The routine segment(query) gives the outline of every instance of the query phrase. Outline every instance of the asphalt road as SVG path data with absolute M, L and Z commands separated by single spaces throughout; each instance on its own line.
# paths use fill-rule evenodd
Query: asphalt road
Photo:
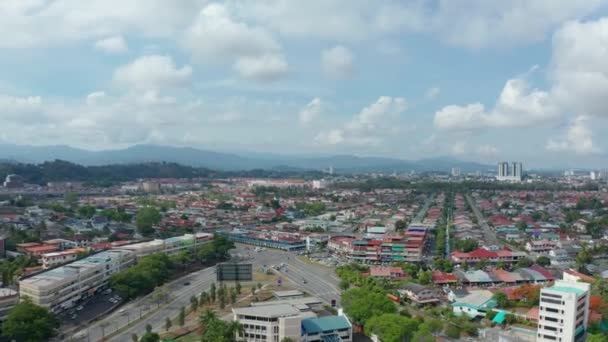
M 500 243 L 496 236 L 494 232 L 489 226 L 483 215 L 479 209 L 476 202 L 470 197 L 467 193 L 465 196 L 476 217 L 481 228 L 484 236 L 484 241 L 489 244 L 500 245 Z
M 137 323 L 111 338 L 106 341 L 130 341 L 133 333 L 142 336 L 145 331 L 145 326 L 150 323 L 155 331 L 159 331 L 162 327 L 167 317 L 173 318 L 177 316 L 182 307 L 187 307 L 190 303 L 190 298 L 193 294 L 198 296 L 203 290 L 208 290 L 212 283 L 215 282 L 215 267 L 209 268 L 197 271 L 168 284 L 168 291 L 170 294 L 167 304 L 161 304 L 161 308 L 153 313 L 145 319 Z M 72 337 L 74 341 L 98 341 L 115 331 L 120 329 L 125 326 L 131 321 L 138 319 L 147 313 L 156 309 L 156 304 L 148 302 L 150 295 L 141 299 L 128 303 L 121 307 L 121 310 L 116 311 L 104 319 L 94 323 L 74 334 Z M 187 281 L 191 285 L 184 285 Z
M 435 194 L 431 194 L 427 199 L 423 205 L 423 206 L 412 220 L 412 223 L 421 223 L 423 220 L 431 204 L 432 204 L 435 197 Z
M 207 291 L 216 280 L 215 267 L 211 267 L 190 274 L 169 284 L 168 288 L 170 295 L 167 304 L 161 304 L 161 308 L 155 312 L 156 304 L 149 302 L 150 295 L 122 306 L 119 311 L 116 311 L 105 318 L 81 329 L 63 340 L 82 341 L 99 341 L 104 337 L 124 327 L 131 321 L 136 320 L 147 313 L 153 311 L 149 316 L 137 323 L 106 340 L 119 342 L 130 341 L 133 333 L 142 336 L 148 323 L 152 326 L 154 331 L 162 331 L 166 317 L 174 318 L 178 315 L 181 308 L 190 305 L 190 298 L 193 294 L 198 296 L 202 291 Z M 286 263 L 287 267 L 279 272 L 284 281 L 288 280 L 296 287 L 329 303 L 333 300 L 340 301 L 340 291 L 338 287 L 339 280 L 335 274 L 334 269 L 304 262 L 298 259 L 294 253 L 276 250 L 267 250 L 255 253 L 253 246 L 249 246 L 237 244 L 237 248 L 231 253 L 247 257 L 243 262 L 251 262 L 255 268 L 264 265 L 270 266 Z M 184 285 L 187 281 L 190 285 Z

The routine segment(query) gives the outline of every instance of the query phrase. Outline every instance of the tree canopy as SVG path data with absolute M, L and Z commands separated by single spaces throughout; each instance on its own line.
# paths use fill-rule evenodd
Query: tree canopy
M 136 225 L 139 232 L 143 235 L 150 235 L 154 233 L 153 226 L 161 221 L 161 216 L 159 212 L 156 208 L 150 206 L 145 206 L 139 210 L 136 216 Z
M 59 326 L 59 321 L 45 308 L 33 304 L 30 299 L 26 297 L 10 311 L 6 320 L 2 326 L 2 335 L 6 337 L 17 341 L 30 342 L 47 341 L 56 334 L 56 330 Z
M 413 319 L 393 313 L 386 313 L 381 315 L 370 318 L 365 324 L 365 330 L 368 334 L 375 333 L 383 342 L 394 342 L 409 341 L 418 328 L 418 322 Z
M 375 291 L 365 288 L 354 288 L 343 293 L 342 300 L 342 305 L 345 311 L 353 321 L 359 324 L 365 325 L 368 320 L 376 316 L 379 316 L 386 313 L 396 313 L 396 306 L 383 292 Z

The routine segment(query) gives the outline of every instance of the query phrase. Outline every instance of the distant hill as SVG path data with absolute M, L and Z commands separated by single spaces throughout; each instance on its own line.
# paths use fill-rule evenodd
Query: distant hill
M 343 155 L 316 157 L 300 157 L 254 154 L 250 156 L 243 154 L 224 153 L 185 147 L 176 147 L 152 145 L 137 145 L 123 149 L 115 150 L 91 151 L 65 146 L 40 146 L 4 145 L 0 144 L 0 159 L 28 163 L 38 163 L 59 159 L 87 166 L 96 166 L 112 164 L 121 164 L 155 162 L 167 162 L 196 167 L 202 167 L 219 170 L 283 169 L 304 169 L 315 170 L 326 169 L 332 165 L 337 172 L 365 172 L 448 171 L 453 167 L 459 167 L 464 172 L 487 170 L 493 166 L 447 158 L 426 159 L 414 161 L 389 158 L 367 157 L 361 157 L 349 155 Z

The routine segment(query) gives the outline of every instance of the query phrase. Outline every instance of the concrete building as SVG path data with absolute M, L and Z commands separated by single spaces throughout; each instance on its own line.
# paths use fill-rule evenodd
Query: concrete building
M 496 178 L 498 181 L 502 181 L 521 182 L 523 177 L 523 164 L 520 162 L 512 162 L 511 164 L 507 162 L 499 162 L 497 166 L 497 173 Z
M 452 167 L 451 170 L 451 176 L 454 177 L 459 177 L 461 174 L 461 169 L 457 167 Z
M 212 240 L 213 235 L 208 233 L 197 233 L 195 234 L 187 234 L 162 240 L 158 239 L 123 246 L 113 247 L 116 250 L 124 250 L 133 252 L 138 259 L 151 254 L 161 252 L 171 255 L 176 254 L 184 250 L 189 250 L 195 247 L 208 242 Z
M 147 181 L 146 182 L 142 182 L 142 189 L 144 192 L 153 193 L 160 193 L 161 188 L 159 183 L 155 182 Z
M 277 303 L 270 302 L 248 307 L 232 309 L 234 320 L 238 320 L 243 325 L 243 331 L 240 336 L 240 341 L 251 342 L 259 342 L 264 341 L 277 342 L 289 337 L 295 341 L 308 342 L 335 341 L 352 342 L 352 326 L 348 319 L 340 312 L 338 316 L 332 316 L 317 318 L 307 305 L 293 305 L 284 300 Z
M 30 297 L 34 304 L 45 307 L 52 312 L 57 313 L 74 306 L 80 301 L 97 293 L 106 286 L 111 275 L 129 267 L 135 263 L 135 256 L 133 252 L 120 250 L 108 250 L 54 269 L 21 279 L 19 283 L 20 297 Z
M 78 258 L 79 250 L 66 250 L 68 251 L 63 251 L 47 253 L 42 254 L 40 259 L 42 260 L 43 269 L 47 269 L 74 261 Z
M 17 291 L 7 288 L 0 288 L 0 321 L 4 321 L 8 315 L 11 309 L 17 304 L 19 299 L 19 295 Z
M 539 308 L 539 318 L 537 336 L 537 341 L 541 342 L 548 341 L 567 342 L 584 341 L 586 337 L 586 333 L 588 324 L 589 312 L 590 285 L 586 283 L 565 281 L 556 281 L 554 285 L 550 287 L 541 289 Z

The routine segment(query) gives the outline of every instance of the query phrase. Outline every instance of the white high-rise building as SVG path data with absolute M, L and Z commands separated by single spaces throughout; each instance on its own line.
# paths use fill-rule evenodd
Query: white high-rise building
M 496 179 L 500 181 L 505 181 L 520 182 L 523 177 L 523 166 L 521 162 L 511 162 L 513 163 L 505 162 L 499 162 L 497 168 L 497 174 Z
M 461 174 L 461 169 L 457 167 L 453 167 L 451 170 L 451 176 L 454 177 L 459 177 Z
M 567 342 L 584 341 L 586 334 L 588 324 L 589 306 L 589 293 L 590 285 L 582 282 L 560 281 L 556 281 L 554 285 L 550 287 L 541 289 L 539 308 L 539 317 L 537 335 L 537 341 L 542 342 L 548 341 L 555 342 Z

